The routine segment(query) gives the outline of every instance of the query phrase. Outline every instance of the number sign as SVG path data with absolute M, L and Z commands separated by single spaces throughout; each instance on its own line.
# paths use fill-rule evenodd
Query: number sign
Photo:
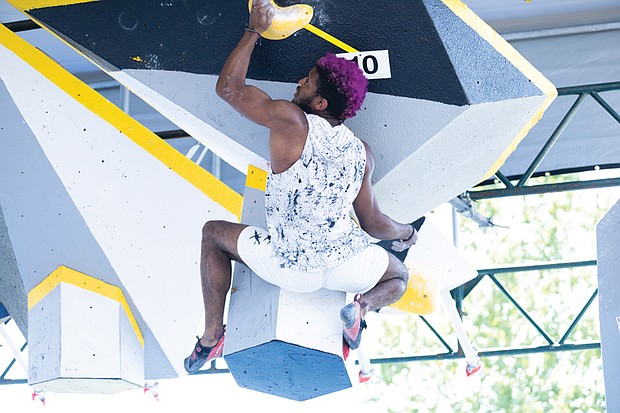
M 365 75 L 369 79 L 382 79 L 391 78 L 391 73 L 389 61 L 389 55 L 388 50 L 382 50 L 378 51 L 369 51 L 363 52 L 343 53 L 337 54 L 338 57 L 342 57 L 356 62 Z

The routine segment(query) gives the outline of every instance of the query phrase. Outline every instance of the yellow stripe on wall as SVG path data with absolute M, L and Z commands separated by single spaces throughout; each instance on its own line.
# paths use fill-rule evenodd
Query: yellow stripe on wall
M 505 151 L 500 156 L 486 173 L 481 180 L 481 182 L 495 175 L 495 174 L 505 162 L 510 155 L 516 148 L 518 144 L 522 141 L 529 132 L 542 117 L 545 111 L 555 98 L 548 96 L 539 109 L 530 119 L 519 132 Z
M 0 24 L 0 43 L 10 50 L 77 101 L 110 124 L 153 156 L 189 182 L 217 203 L 240 219 L 242 206 L 242 197 L 214 176 L 181 154 L 148 129 L 120 109 L 86 84 L 71 74 L 41 51 L 31 45 L 4 26 Z
M 263 170 L 252 165 L 249 165 L 247 174 L 246 179 L 246 186 L 260 190 L 265 192 L 266 188 L 268 174 L 267 171 Z
M 304 28 L 311 32 L 345 51 L 350 53 L 354 52 L 358 52 L 358 50 L 345 43 L 331 35 L 316 27 L 311 24 L 307 24 Z
M 122 291 L 119 287 L 106 283 L 100 280 L 72 269 L 65 266 L 60 266 L 55 270 L 40 283 L 28 292 L 28 309 L 29 311 L 38 303 L 52 291 L 62 282 L 93 292 L 97 294 L 111 299 L 119 303 L 125 312 L 130 323 L 142 347 L 144 347 L 144 339 L 136 320 L 126 300 Z
M 8 3 L 12 5 L 19 10 L 24 11 L 48 7 L 63 6 L 68 5 L 85 3 L 98 1 L 100 0 L 7 0 Z

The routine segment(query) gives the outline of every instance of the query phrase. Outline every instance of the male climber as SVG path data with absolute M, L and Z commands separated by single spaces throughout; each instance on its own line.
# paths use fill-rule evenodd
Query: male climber
M 254 1 L 246 31 L 222 68 L 216 87 L 217 94 L 246 118 L 269 129 L 270 168 L 265 196 L 267 229 L 224 221 L 209 221 L 203 226 L 200 267 L 205 311 L 205 329 L 190 356 L 185 359 L 185 369 L 192 374 L 212 359 L 221 356 L 224 340 L 223 316 L 226 296 L 231 284 L 231 259 L 245 264 L 261 278 L 284 289 L 299 292 L 310 292 L 323 288 L 356 294 L 354 301 L 341 309 L 344 342 L 353 350 L 359 346 L 366 313 L 396 302 L 407 289 L 408 273 L 403 263 L 384 249 L 371 243 L 369 236 L 383 240 L 394 240 L 391 249 L 400 253 L 416 243 L 417 233 L 413 225 L 397 223 L 381 212 L 371 185 L 374 160 L 369 147 L 357 138 L 342 122 L 352 117 L 361 106 L 366 95 L 367 81 L 356 64 L 331 54 L 321 58 L 305 77 L 299 81 L 292 102 L 272 99 L 260 89 L 245 84 L 246 75 L 256 42 L 271 23 L 274 11 L 268 1 Z M 351 207 L 355 212 L 361 229 L 350 216 Z

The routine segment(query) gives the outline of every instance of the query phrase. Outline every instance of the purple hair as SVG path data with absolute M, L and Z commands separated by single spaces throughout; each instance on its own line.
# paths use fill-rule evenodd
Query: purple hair
M 355 62 L 342 58 L 340 58 L 331 53 L 329 53 L 317 61 L 316 67 L 319 77 L 319 82 L 318 93 L 328 101 L 328 108 L 334 116 L 341 119 L 352 118 L 361 107 L 366 95 L 368 82 L 362 71 Z

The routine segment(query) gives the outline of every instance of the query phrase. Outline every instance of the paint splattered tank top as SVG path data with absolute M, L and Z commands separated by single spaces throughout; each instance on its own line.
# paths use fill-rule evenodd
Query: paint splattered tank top
M 265 200 L 267 224 L 280 266 L 305 271 L 334 267 L 360 252 L 370 244 L 369 236 L 356 225 L 350 216 L 350 210 L 362 184 L 366 159 L 366 153 L 362 142 L 344 124 L 333 127 L 324 119 L 316 115 L 307 114 L 309 129 L 305 145 L 300 158 L 287 170 L 278 174 L 269 171 Z

